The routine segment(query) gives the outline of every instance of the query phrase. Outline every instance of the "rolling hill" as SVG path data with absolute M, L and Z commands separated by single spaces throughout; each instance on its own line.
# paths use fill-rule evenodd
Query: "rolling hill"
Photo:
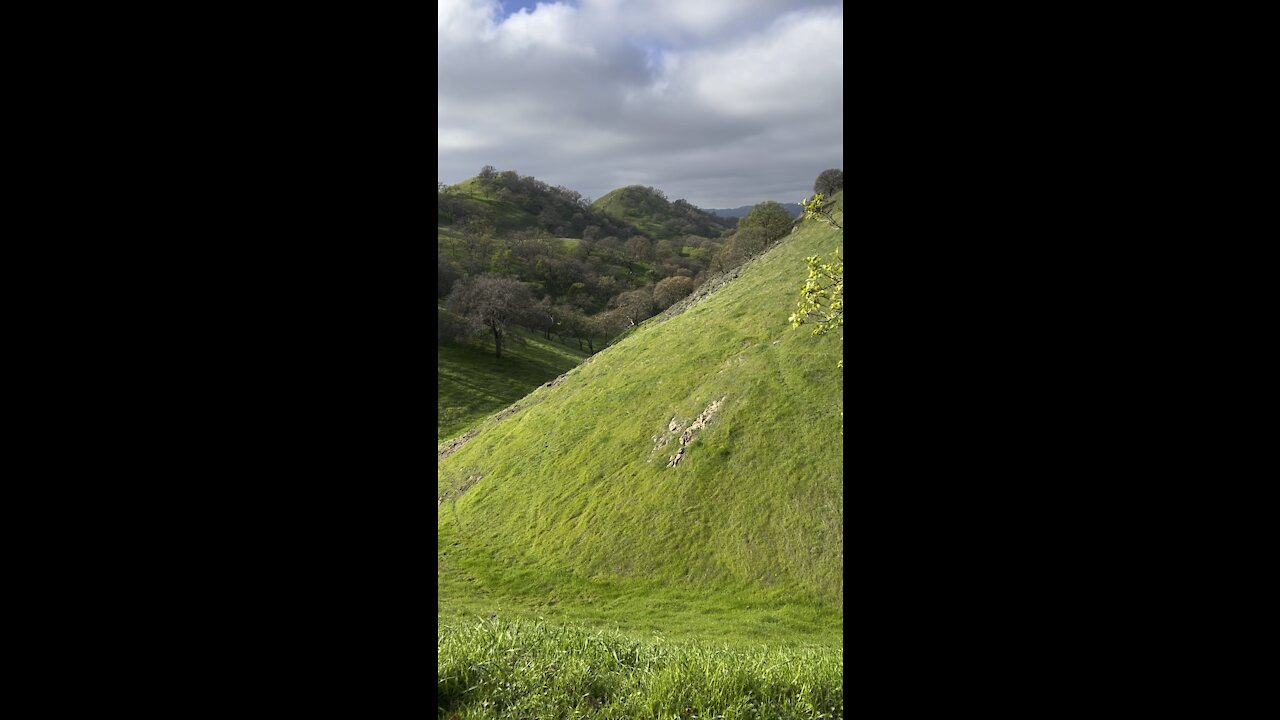
M 531 176 L 522 176 L 514 171 L 491 171 L 450 186 L 441 186 L 438 196 L 438 227 L 457 225 L 469 217 L 480 217 L 490 222 L 498 233 L 504 234 L 522 230 L 540 229 L 562 237 L 581 238 L 586 228 L 595 226 L 599 237 L 612 235 L 622 237 L 638 233 L 637 228 L 599 213 L 578 192 L 562 187 L 549 185 Z
M 464 439 L 438 446 L 438 615 L 443 619 L 475 616 L 524 617 L 614 627 L 624 632 L 744 645 L 761 642 L 836 647 L 843 640 L 843 446 L 841 337 L 791 329 L 787 321 L 806 276 L 805 256 L 828 254 L 844 241 L 838 230 L 807 220 L 770 249 L 630 333 L 550 384 L 541 385 L 501 412 L 480 421 Z M 837 216 L 842 216 L 843 193 L 835 195 Z
M 629 186 L 612 190 L 592 203 L 592 208 L 617 221 L 637 228 L 655 240 L 676 238 L 689 235 L 713 238 L 718 237 L 722 231 L 736 227 L 734 223 L 702 210 L 682 200 L 668 201 L 663 193 L 653 188 L 638 186 Z

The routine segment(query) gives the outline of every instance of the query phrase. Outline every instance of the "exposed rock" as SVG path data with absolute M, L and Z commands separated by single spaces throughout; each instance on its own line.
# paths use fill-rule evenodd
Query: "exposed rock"
M 725 398 L 724 397 L 714 401 L 701 413 L 697 417 L 680 436 L 680 447 L 677 452 L 668 462 L 667 467 L 673 467 L 678 464 L 684 454 L 685 446 L 689 444 L 695 436 L 697 431 L 703 429 L 720 407 Z M 673 419 L 670 429 L 674 433 L 678 427 Z
M 666 467 L 670 468 L 676 466 L 682 457 L 685 450 L 683 444 L 678 450 L 676 454 L 670 459 L 666 466 Z

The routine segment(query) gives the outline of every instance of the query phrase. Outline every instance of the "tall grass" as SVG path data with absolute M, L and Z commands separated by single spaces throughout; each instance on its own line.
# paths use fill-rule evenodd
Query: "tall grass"
M 843 718 L 843 650 L 771 648 L 740 649 L 692 643 L 675 643 L 662 639 L 640 640 L 620 634 L 545 623 L 490 618 L 442 624 L 438 632 L 438 673 L 437 700 L 439 717 L 462 720 L 536 718 L 716 718 L 724 720 L 766 718 L 773 720 Z

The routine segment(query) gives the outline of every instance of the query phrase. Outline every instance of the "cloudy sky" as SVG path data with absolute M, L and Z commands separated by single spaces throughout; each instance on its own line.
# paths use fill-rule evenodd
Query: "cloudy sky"
M 794 203 L 812 192 L 813 179 L 825 168 L 843 168 L 843 0 L 564 0 L 538 3 L 525 0 L 440 0 L 438 7 L 438 179 L 452 185 L 475 175 L 485 164 L 567 187 L 594 199 L 615 188 L 635 184 L 652 186 L 704 208 L 732 208 L 768 199 Z

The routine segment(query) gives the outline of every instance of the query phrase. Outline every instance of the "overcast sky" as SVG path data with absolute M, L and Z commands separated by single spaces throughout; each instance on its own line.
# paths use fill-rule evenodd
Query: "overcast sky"
M 567 187 L 594 199 L 615 188 L 635 184 L 653 186 L 702 208 L 731 208 L 767 200 L 796 203 L 812 192 L 813 179 L 825 168 L 843 168 L 843 0 L 577 0 L 539 3 L 517 0 L 439 0 L 438 179 L 451 185 L 476 175 L 485 164 Z

